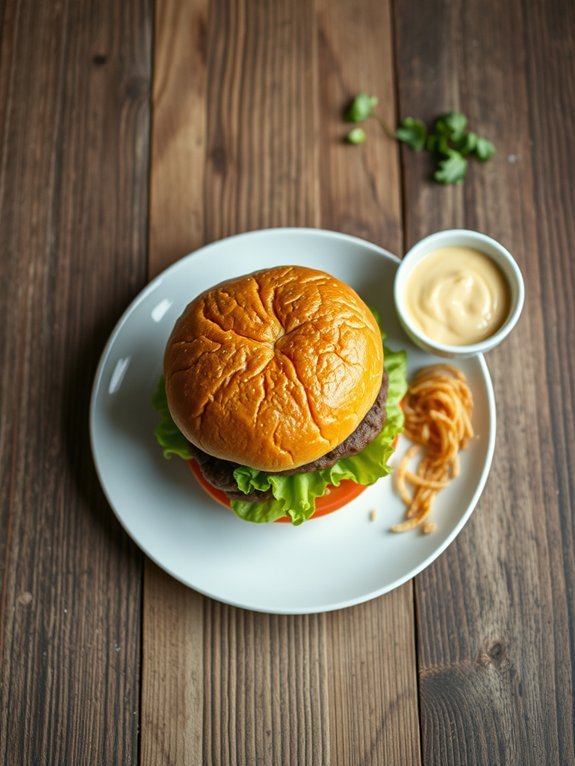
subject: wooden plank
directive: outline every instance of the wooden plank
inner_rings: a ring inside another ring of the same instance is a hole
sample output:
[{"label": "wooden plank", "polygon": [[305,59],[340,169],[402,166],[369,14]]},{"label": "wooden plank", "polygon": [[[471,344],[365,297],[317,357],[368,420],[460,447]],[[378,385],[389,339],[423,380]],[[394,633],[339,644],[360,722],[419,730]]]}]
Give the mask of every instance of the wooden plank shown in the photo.
[{"label": "wooden plank", "polygon": [[325,619],[324,615],[289,616],[267,615],[228,607],[206,599],[205,642],[212,671],[205,687],[205,751],[208,761],[215,764],[248,763],[282,764],[286,763],[327,764],[331,762],[326,678],[330,672],[324,651]]},{"label": "wooden plank", "polygon": [[0,348],[3,402],[0,424],[0,465],[2,473],[0,512],[1,625],[0,632],[0,762],[8,764],[41,763],[137,763],[138,751],[140,604],[141,557],[113,516],[101,492],[92,463],[87,431],[89,394],[98,357],[117,316],[145,282],[148,139],[148,99],[151,27],[147,2],[103,3],[72,2],[42,3],[9,0],[3,4],[0,85],[0,218],[2,225]]},{"label": "wooden plank", "polygon": [[[204,185],[206,118],[206,89],[207,1],[199,0],[183,3],[178,0],[159,0],[155,4],[152,144],[150,184],[149,243],[149,277],[154,276],[174,261],[202,245],[204,241]],[[202,762],[204,704],[203,597],[170,578],[147,559],[145,565],[143,609],[141,751],[143,764],[171,763],[178,764],[193,764]]]},{"label": "wooden plank", "polygon": [[[378,112],[389,127],[395,124],[396,114],[393,72],[393,40],[390,3],[376,2],[351,4],[345,0],[319,0],[318,7],[321,160],[321,223],[324,228],[340,230],[378,243],[397,254],[403,250],[398,148],[375,121],[366,122],[367,142],[360,146],[349,146],[342,139],[351,126],[342,121],[342,109],[350,99],[362,90],[379,98]],[[378,600],[326,616],[326,643],[330,680],[329,684],[331,749],[338,763],[419,764],[419,732],[413,597],[413,587],[411,583]]]},{"label": "wooden plank", "polygon": [[391,3],[370,1],[357,4],[342,1],[318,0],[319,99],[321,147],[321,226],[325,228],[341,231],[373,241],[398,254],[402,251],[403,243],[399,155],[395,141],[388,138],[379,123],[372,119],[362,123],[368,138],[362,146],[352,146],[345,141],[345,134],[354,126],[342,119],[347,103],[361,91],[378,97],[377,111],[387,127],[394,126],[396,117]]},{"label": "wooden plank", "polygon": [[149,244],[149,272],[151,277],[181,257],[204,244],[204,178],[206,143],[206,76],[208,0],[193,0],[183,3],[176,0],[160,0],[155,4],[152,149],[151,158]]},{"label": "wooden plank", "polygon": [[203,652],[203,597],[174,580],[147,559],[145,568],[144,593],[142,671],[141,763],[145,764],[166,763],[200,763],[202,759],[204,661]]},{"label": "wooden plank", "polygon": [[376,764],[418,764],[420,759],[413,600],[413,587],[410,583],[385,596],[368,603],[328,615],[326,622],[327,666],[330,670],[329,682],[331,751],[335,754],[334,763],[351,764],[357,763]]},{"label": "wooden plank", "polygon": [[[554,52],[573,50],[573,9],[569,3],[522,3],[492,4],[469,2],[463,15],[460,6],[429,2],[416,16],[406,2],[397,6],[400,113],[429,118],[439,111],[461,107],[477,130],[494,138],[499,154],[486,167],[474,167],[463,187],[443,189],[424,182],[422,157],[405,152],[407,240],[412,242],[432,230],[462,224],[485,231],[504,242],[518,259],[526,278],[527,298],[526,311],[514,335],[488,357],[498,404],[498,435],[493,470],[478,510],[457,542],[417,582],[424,761],[431,763],[482,763],[561,764],[573,761],[574,617],[572,586],[574,569],[573,486],[574,403],[572,354],[565,354],[574,330],[572,309],[574,274],[567,223],[575,215],[571,174],[575,159],[570,137],[575,126],[571,103],[575,78],[573,57],[559,60]],[[438,47],[437,40],[452,41]]]},{"label": "wooden plank", "polygon": [[209,240],[248,230],[281,226],[318,226],[319,218],[315,49],[315,29],[313,5],[302,1],[279,0],[268,4],[256,4],[240,1],[214,0],[210,4],[210,23],[208,33],[209,68],[208,159],[206,182],[206,236]]}]

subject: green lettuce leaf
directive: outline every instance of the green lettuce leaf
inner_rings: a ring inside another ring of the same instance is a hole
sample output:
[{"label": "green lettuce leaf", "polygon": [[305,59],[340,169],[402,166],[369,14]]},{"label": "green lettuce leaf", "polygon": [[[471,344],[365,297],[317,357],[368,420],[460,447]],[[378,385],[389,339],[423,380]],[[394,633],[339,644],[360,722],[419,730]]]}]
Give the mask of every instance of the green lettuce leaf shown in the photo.
[{"label": "green lettuce leaf", "polygon": [[152,398],[152,405],[160,415],[160,421],[154,430],[155,437],[158,443],[162,448],[164,458],[169,459],[175,455],[187,461],[193,457],[188,442],[179,430],[173,420],[169,411],[167,401],[163,375],[159,381],[155,392]]},{"label": "green lettuce leaf", "polygon": [[394,450],[393,442],[403,428],[403,415],[400,404],[407,388],[405,351],[394,352],[385,347],[384,364],[388,377],[387,414],[383,429],[373,442],[356,455],[339,460],[330,468],[314,472],[285,476],[258,471],[245,466],[238,467],[234,472],[234,476],[241,491],[247,494],[255,490],[272,490],[273,498],[262,503],[235,500],[231,501],[232,510],[242,519],[258,523],[270,522],[287,515],[295,526],[310,518],[315,510],[315,499],[323,495],[328,485],[338,486],[342,480],[349,479],[359,484],[370,485],[392,472],[387,463]]}]

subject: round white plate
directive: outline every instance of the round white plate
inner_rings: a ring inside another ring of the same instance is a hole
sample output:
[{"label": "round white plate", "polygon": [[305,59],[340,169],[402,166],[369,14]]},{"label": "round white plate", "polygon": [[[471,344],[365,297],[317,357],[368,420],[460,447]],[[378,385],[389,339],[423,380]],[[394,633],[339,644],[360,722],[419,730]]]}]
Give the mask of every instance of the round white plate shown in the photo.
[{"label": "round white plate", "polygon": [[[98,368],[92,394],[90,418],[92,447],[97,470],[107,498],[127,532],[153,561],[183,583],[215,599],[244,608],[273,613],[311,613],[342,608],[374,598],[402,584],[430,564],[458,534],[475,507],[487,477],[495,442],[495,406],[491,380],[482,356],[456,363],[466,375],[474,397],[473,423],[477,436],[462,455],[460,476],[437,497],[433,517],[439,528],[430,536],[415,532],[395,534],[388,530],[404,516],[402,504],[393,491],[390,477],[379,481],[342,510],[295,527],[288,524],[254,524],[243,521],[208,498],[196,484],[183,460],[164,460],[152,433],[158,417],[149,403],[162,369],[163,349],[176,318],[195,295],[219,281],[265,267],[286,264],[305,265],[327,271],[346,282],[380,312],[390,348],[408,350],[408,372],[439,360],[415,349],[401,329],[393,305],[393,282],[399,259],[375,245],[343,234],[311,229],[274,229],[238,235],[212,244],[184,258],[153,280],[129,306],[109,339]],[[376,521],[369,521],[369,511],[377,511]],[[406,446],[400,442],[395,458]]]}]

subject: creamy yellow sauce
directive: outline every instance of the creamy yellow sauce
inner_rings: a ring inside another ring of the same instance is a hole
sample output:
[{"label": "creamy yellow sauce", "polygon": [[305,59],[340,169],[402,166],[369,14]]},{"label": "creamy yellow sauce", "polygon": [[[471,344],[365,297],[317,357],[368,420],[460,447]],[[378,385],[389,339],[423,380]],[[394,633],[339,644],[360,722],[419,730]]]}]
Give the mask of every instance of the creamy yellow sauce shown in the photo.
[{"label": "creamy yellow sauce", "polygon": [[427,255],[414,267],[406,282],[405,291],[405,301],[412,323],[424,334],[431,339],[446,345],[466,345],[482,341],[496,332],[506,319],[510,305],[509,285],[499,267],[487,256],[476,249],[460,246],[441,247]]}]

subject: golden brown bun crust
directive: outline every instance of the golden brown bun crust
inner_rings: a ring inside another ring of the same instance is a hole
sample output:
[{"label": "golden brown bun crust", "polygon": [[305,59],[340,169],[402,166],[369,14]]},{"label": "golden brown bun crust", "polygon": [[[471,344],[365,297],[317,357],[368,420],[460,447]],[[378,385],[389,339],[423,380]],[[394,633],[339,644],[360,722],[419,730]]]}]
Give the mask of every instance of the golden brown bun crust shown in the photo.
[{"label": "golden brown bun crust", "polygon": [[187,439],[210,455],[269,472],[286,470],[311,462],[331,450],[353,432],[375,401],[383,377],[383,350],[380,332],[370,310],[350,287],[326,273],[298,266],[283,266],[257,272],[216,285],[191,302],[177,322],[167,343],[164,362],[167,399],[172,417]]}]

